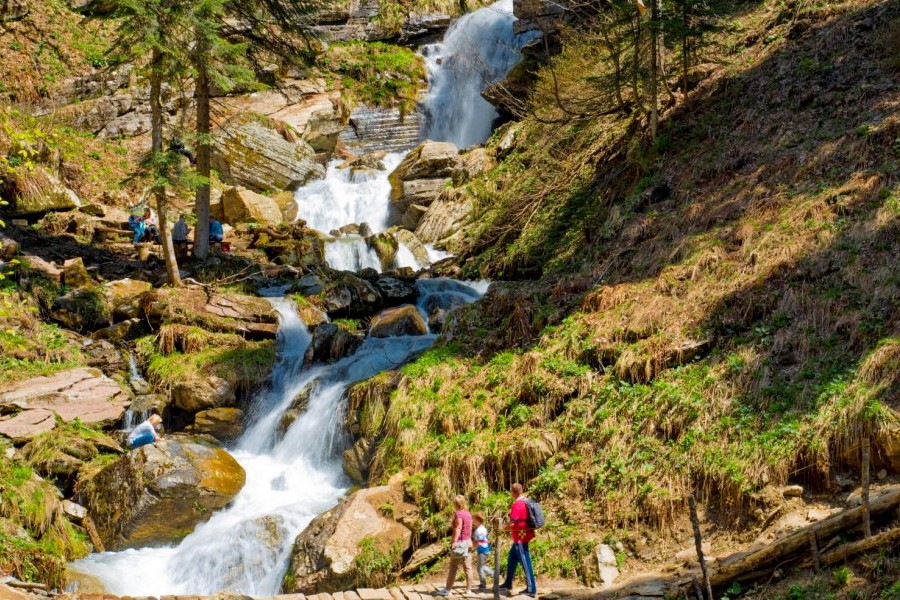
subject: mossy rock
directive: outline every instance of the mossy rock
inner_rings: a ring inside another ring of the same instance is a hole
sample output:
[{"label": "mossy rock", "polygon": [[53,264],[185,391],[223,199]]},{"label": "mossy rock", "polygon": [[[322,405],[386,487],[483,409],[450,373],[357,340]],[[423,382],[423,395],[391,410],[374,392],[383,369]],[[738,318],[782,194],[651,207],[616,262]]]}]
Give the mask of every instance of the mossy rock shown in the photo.
[{"label": "mossy rock", "polygon": [[128,453],[120,459],[78,482],[77,489],[97,526],[100,536],[107,548],[116,550],[125,548],[174,543],[186,536],[200,523],[209,519],[214,511],[222,508],[236,496],[245,483],[245,471],[232,456],[220,448],[198,443],[190,438],[178,436],[164,439]]}]

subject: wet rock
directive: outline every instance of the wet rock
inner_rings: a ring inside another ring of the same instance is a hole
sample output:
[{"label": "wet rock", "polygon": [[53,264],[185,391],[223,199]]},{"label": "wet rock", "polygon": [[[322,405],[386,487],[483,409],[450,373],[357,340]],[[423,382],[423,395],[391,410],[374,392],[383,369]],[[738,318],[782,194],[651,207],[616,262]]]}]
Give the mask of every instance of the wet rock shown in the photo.
[{"label": "wet rock", "polygon": [[323,300],[323,306],[329,314],[345,314],[352,317],[369,315],[382,307],[382,298],[374,286],[368,281],[348,272],[336,272],[334,279],[331,284],[326,290]]},{"label": "wet rock", "polygon": [[424,267],[430,263],[428,251],[418,237],[412,232],[403,228],[392,229],[392,232],[400,244],[404,245],[413,255],[420,267]]},{"label": "wet rock", "polygon": [[299,207],[297,203],[293,192],[286,191],[275,195],[271,199],[277,206],[281,213],[281,220],[287,222],[293,222],[297,220]]},{"label": "wet rock", "polygon": [[324,323],[328,323],[328,317],[326,313],[315,306],[311,304],[298,304],[298,313],[302,321],[306,324],[308,328],[312,328]]},{"label": "wet rock", "polygon": [[365,539],[370,539],[378,551],[387,554],[394,548],[403,553],[411,546],[412,532],[405,526],[383,514],[379,507],[391,504],[395,516],[404,515],[417,510],[403,501],[401,480],[395,479],[389,485],[363,489],[356,492],[333,509],[315,518],[310,524],[296,539],[292,550],[290,566],[285,581],[285,592],[310,594],[336,591],[356,587],[356,558],[361,551],[360,542]]},{"label": "wet rock", "polygon": [[223,449],[198,444],[184,437],[166,438],[128,453],[121,458],[78,482],[76,490],[81,496],[107,549],[119,549],[177,542],[236,496],[245,483],[245,470]]},{"label": "wet rock", "polygon": [[309,274],[298,279],[294,285],[294,289],[298,292],[304,295],[314,295],[319,293],[325,288],[325,283],[322,278],[317,275]]},{"label": "wet rock", "polygon": [[352,447],[343,452],[343,467],[344,471],[356,484],[361,485],[367,482],[371,460],[371,442],[365,438],[361,438],[356,441]]},{"label": "wet rock", "polygon": [[399,247],[399,243],[396,237],[388,232],[384,232],[375,235],[367,239],[368,245],[374,250],[380,261],[382,270],[391,268],[394,264]]},{"label": "wet rock", "polygon": [[314,160],[314,149],[304,142],[291,143],[279,132],[277,123],[269,118],[250,112],[245,112],[229,120],[213,135],[213,168],[219,171],[223,181],[232,185],[245,187],[256,192],[275,190],[294,190],[312,180],[324,177],[324,168]]},{"label": "wet rock", "polygon": [[423,335],[428,333],[428,328],[423,318],[414,305],[404,305],[398,307],[386,309],[373,318],[370,325],[369,336],[379,338],[407,335]]},{"label": "wet rock", "polygon": [[198,378],[175,385],[172,389],[172,397],[174,406],[183,410],[194,413],[215,408],[233,406],[236,402],[235,390],[229,382],[215,375],[204,378]]},{"label": "wet rock", "polygon": [[448,315],[453,310],[465,305],[468,301],[466,297],[460,294],[454,294],[446,293],[444,294],[436,294],[428,296],[424,304],[425,311],[428,315],[428,324],[432,331],[438,332],[441,331]]},{"label": "wet rock", "polygon": [[305,361],[310,362],[334,362],[355,352],[363,342],[363,336],[345,329],[333,323],[322,323],[312,330],[311,342],[305,354]]},{"label": "wet rock", "polygon": [[370,226],[367,222],[363,222],[359,224],[358,229],[359,235],[362,237],[367,238],[373,235],[373,231]]},{"label": "wet rock", "polygon": [[386,306],[394,306],[414,302],[418,294],[415,287],[393,277],[377,277],[373,283],[383,299]]},{"label": "wet rock", "polygon": [[246,223],[250,222],[262,224],[277,224],[283,220],[282,212],[275,200],[241,187],[230,187],[223,192],[222,202],[225,221],[230,224]]},{"label": "wet rock", "polygon": [[242,433],[244,428],[244,412],[237,408],[224,407],[204,410],[196,413],[192,433],[211,435],[223,443],[231,442]]},{"label": "wet rock", "polygon": [[167,396],[162,394],[143,394],[135,397],[129,408],[130,413],[134,415],[137,423],[141,422],[147,419],[150,415],[155,414],[163,415],[169,405],[169,400]]},{"label": "wet rock", "polygon": [[362,168],[380,171],[386,170],[383,160],[388,153],[384,150],[380,150],[371,153],[359,155],[349,159],[338,165],[337,169],[358,169]]}]

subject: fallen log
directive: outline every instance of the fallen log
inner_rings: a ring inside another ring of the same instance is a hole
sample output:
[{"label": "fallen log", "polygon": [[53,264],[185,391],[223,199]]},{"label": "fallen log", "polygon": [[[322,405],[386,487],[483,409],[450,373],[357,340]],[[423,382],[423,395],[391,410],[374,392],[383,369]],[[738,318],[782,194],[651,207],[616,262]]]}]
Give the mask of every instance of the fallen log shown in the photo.
[{"label": "fallen log", "polygon": [[[864,510],[864,506],[858,506],[836,514],[814,524],[799,530],[756,551],[720,561],[717,569],[710,577],[712,585],[716,587],[726,585],[748,571],[756,571],[766,566],[784,561],[786,557],[801,557],[807,555],[810,535],[816,535],[821,539],[861,524]],[[900,500],[900,485],[893,488],[870,500],[869,515],[875,515],[895,508]]]},{"label": "fallen log", "polygon": [[823,565],[827,565],[844,561],[856,555],[884,546],[900,541],[900,526],[893,529],[879,533],[859,541],[848,543],[833,551],[820,555],[819,560]]}]

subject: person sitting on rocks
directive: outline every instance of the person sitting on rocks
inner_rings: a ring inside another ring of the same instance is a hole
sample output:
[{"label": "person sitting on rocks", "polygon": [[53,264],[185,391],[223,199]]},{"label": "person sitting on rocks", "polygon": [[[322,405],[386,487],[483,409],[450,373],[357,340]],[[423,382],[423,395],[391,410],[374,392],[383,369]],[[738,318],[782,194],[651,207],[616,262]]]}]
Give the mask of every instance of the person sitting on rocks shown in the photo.
[{"label": "person sitting on rocks", "polygon": [[144,235],[142,241],[148,241],[156,243],[160,243],[160,239],[156,217],[155,213],[148,207],[145,210],[143,214],[143,221],[145,229]]},{"label": "person sitting on rocks", "polygon": [[129,227],[131,228],[134,233],[133,243],[138,244],[142,239],[145,233],[145,225],[142,217],[135,215],[131,215],[128,220]]},{"label": "person sitting on rocks", "polygon": [[210,216],[209,219],[209,241],[212,243],[222,243],[224,236],[224,232],[222,224],[214,217]]},{"label": "person sitting on rocks", "polygon": [[133,429],[128,436],[127,443],[129,449],[136,449],[145,445],[151,444],[159,439],[160,435],[157,433],[156,428],[162,421],[161,417],[157,414],[153,414],[146,420]]},{"label": "person sitting on rocks", "polygon": [[172,233],[171,237],[175,248],[176,256],[179,260],[183,260],[187,257],[188,235],[190,231],[190,227],[186,224],[183,213],[173,227]]}]

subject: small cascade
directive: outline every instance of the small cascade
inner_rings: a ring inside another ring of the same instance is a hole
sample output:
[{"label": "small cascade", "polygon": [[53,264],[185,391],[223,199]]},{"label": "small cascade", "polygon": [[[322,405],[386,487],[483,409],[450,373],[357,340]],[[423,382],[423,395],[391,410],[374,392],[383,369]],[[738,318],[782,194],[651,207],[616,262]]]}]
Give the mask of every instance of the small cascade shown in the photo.
[{"label": "small cascade", "polygon": [[[176,546],[134,549],[94,554],[73,563],[74,570],[100,578],[109,593],[125,596],[206,595],[224,590],[256,597],[270,597],[279,591],[294,539],[314,517],[335,505],[350,485],[342,470],[341,453],[351,442],[343,427],[346,389],[352,384],[398,366],[432,345],[436,335],[367,338],[355,354],[329,365],[302,365],[311,336],[292,302],[283,298],[270,300],[280,316],[277,359],[268,388],[253,401],[249,427],[237,442],[233,454],[246,471],[246,484],[230,506],[214,515]],[[423,298],[457,294],[471,302],[479,297],[484,286],[443,280],[432,280],[419,283]],[[300,392],[307,388],[311,389],[305,411],[281,437],[277,426]]]},{"label": "small cascade", "polygon": [[357,236],[344,236],[326,244],[325,251],[325,258],[330,267],[334,269],[357,272],[365,268],[372,268],[380,272],[382,270],[380,260],[374,249],[368,244],[364,238]]},{"label": "small cascade", "polygon": [[337,169],[342,161],[332,161],[328,166],[325,178],[311,183],[298,189],[295,194],[298,207],[298,216],[307,222],[308,226],[326,234],[348,224],[368,223],[375,233],[383,231],[387,226],[391,186],[388,177],[404,157],[400,154],[388,154],[382,161],[387,170],[373,172],[369,177],[355,177],[352,169]]},{"label": "small cascade", "polygon": [[[150,411],[145,409],[129,407],[124,414],[122,427],[124,431],[130,431],[150,416]],[[150,386],[140,373],[135,355],[129,352],[128,357],[129,381],[133,389],[148,390]]]},{"label": "small cascade", "polygon": [[429,92],[423,104],[425,116],[425,137],[435,141],[449,141],[461,149],[486,141],[493,129],[498,113],[494,106],[487,102],[481,94],[487,87],[502,80],[521,59],[520,49],[535,33],[519,35],[514,34],[513,0],[501,0],[491,5],[463,16],[449,28],[441,42],[425,46],[422,50],[429,75]]}]

